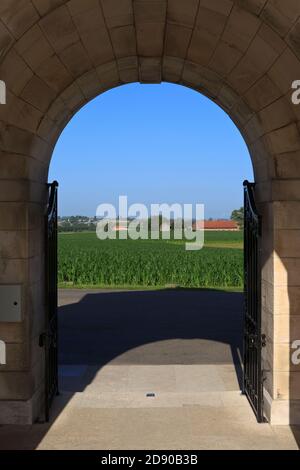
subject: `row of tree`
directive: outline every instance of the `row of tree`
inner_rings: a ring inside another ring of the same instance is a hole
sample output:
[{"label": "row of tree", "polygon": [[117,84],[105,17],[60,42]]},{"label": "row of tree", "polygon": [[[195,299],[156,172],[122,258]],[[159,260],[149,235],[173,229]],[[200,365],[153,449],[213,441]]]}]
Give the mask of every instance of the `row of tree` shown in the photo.
[{"label": "row of tree", "polygon": [[[97,223],[97,217],[92,218],[83,216],[72,216],[70,217],[59,217],[58,222],[58,228],[59,232],[76,232],[91,231],[95,231]],[[240,229],[243,229],[244,223],[244,208],[242,207],[233,211],[231,215],[231,220],[235,221],[239,225]],[[164,220],[162,216],[159,216],[159,227],[164,226],[162,225],[169,222]],[[174,230],[175,223],[174,219],[170,221],[171,230]],[[151,219],[149,219],[148,224],[149,230],[151,227]],[[182,220],[182,228],[184,228],[184,224]]]}]

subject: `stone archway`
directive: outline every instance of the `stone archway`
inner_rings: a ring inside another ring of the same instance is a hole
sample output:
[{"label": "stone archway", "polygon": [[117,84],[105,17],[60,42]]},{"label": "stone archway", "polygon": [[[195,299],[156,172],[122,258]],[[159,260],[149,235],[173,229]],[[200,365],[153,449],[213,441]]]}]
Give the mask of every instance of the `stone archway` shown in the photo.
[{"label": "stone archway", "polygon": [[45,184],[53,148],[61,132],[76,111],[94,97],[109,89],[128,82],[157,83],[164,81],[182,84],[203,93],[223,108],[238,126],[249,148],[254,168],[257,187],[257,202],[265,220],[263,238],[263,306],[264,330],[268,339],[264,362],[266,374],[265,391],[265,411],[273,423],[300,423],[300,366],[291,365],[291,343],[300,336],[300,130],[299,126],[300,108],[291,103],[292,82],[300,77],[299,25],[300,7],[298,0],[287,0],[282,4],[275,0],[130,0],[7,0],[0,5],[0,79],[6,82],[8,104],[0,106],[0,285],[22,285],[22,307],[20,321],[8,323],[3,313],[0,325],[1,339],[7,345],[7,365],[0,367],[0,422],[33,422],[43,408],[43,355],[38,343],[44,320],[43,286],[44,278],[43,218],[46,194]]}]

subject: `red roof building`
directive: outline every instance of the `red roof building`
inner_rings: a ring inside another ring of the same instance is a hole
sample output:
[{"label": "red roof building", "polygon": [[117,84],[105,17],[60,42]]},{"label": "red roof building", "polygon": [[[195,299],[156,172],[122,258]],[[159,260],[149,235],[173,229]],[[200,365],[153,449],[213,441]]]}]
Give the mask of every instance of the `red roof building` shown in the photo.
[{"label": "red roof building", "polygon": [[[236,222],[229,220],[205,220],[204,223],[204,230],[209,231],[238,231],[240,230],[238,225]],[[200,222],[198,227],[202,228],[202,224]],[[197,225],[194,225],[193,227],[195,231],[195,229]]]}]

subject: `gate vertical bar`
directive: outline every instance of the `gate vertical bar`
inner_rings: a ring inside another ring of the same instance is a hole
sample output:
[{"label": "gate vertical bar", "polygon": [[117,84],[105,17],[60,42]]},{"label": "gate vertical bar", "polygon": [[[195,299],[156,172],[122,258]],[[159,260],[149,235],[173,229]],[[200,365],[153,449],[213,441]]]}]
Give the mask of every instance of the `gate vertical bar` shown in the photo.
[{"label": "gate vertical bar", "polygon": [[255,184],[244,181],[244,241],[245,245],[244,252],[244,284],[245,306],[244,331],[244,367],[243,392],[247,397],[256,415],[258,422],[264,422],[263,401],[262,353],[263,340],[262,342],[261,297],[261,244],[262,222],[256,207],[254,194]]},{"label": "gate vertical bar", "polygon": [[45,279],[46,283],[45,287],[46,299],[46,331],[41,335],[40,342],[40,346],[45,348],[45,418],[48,422],[50,418],[50,410],[54,398],[58,393],[58,320],[57,316],[58,306],[58,265],[57,242],[58,232],[57,228],[58,224],[57,220],[58,214],[58,184],[55,180],[52,184],[48,184],[48,202],[45,225],[46,238],[45,243],[46,256],[45,263]]}]

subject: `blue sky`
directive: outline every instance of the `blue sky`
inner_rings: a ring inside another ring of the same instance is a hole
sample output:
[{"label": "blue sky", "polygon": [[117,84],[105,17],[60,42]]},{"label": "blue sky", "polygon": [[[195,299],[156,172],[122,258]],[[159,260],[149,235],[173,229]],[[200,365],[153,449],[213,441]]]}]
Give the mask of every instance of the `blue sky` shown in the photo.
[{"label": "blue sky", "polygon": [[60,182],[60,215],[95,215],[97,206],[101,203],[117,204],[119,195],[128,195],[129,203],[200,203],[205,204],[206,217],[229,218],[232,210],[242,205],[242,183],[244,179],[254,180],[250,157],[245,143],[237,128],[226,114],[215,104],[199,93],[184,87],[170,84],[154,85],[130,84],[107,92],[92,101],[77,113],[65,129],[56,146],[50,168],[49,181],[56,179]]}]

